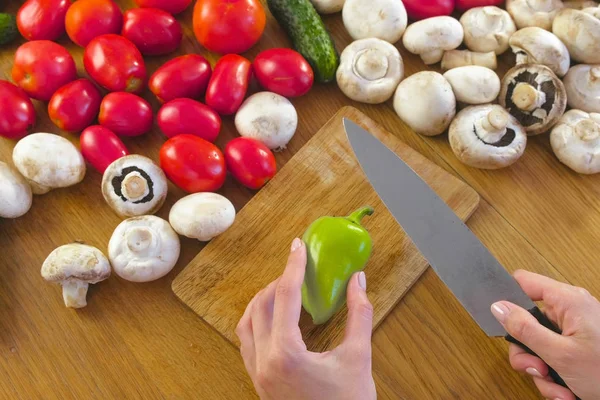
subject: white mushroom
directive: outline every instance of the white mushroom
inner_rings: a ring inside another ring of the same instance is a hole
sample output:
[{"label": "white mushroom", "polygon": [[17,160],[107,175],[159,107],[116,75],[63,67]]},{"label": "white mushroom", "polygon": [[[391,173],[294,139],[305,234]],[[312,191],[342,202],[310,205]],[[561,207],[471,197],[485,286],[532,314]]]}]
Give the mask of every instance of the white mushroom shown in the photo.
[{"label": "white mushroom", "polygon": [[514,116],[525,129],[529,136],[543,133],[551,129],[558,121],[565,111],[567,100],[564,85],[551,69],[543,65],[529,64],[523,64],[514,67],[506,73],[502,81],[502,86],[499,98],[500,104]]},{"label": "white mushroom", "polygon": [[460,20],[464,30],[464,41],[466,45],[470,50],[478,52],[488,52],[492,51],[499,55],[505,52],[509,47],[508,41],[511,35],[516,31],[516,27],[509,13],[495,6],[486,6],[484,7],[477,7],[470,9],[463,14]]},{"label": "white mushroom", "polygon": [[44,279],[50,282],[62,284],[63,297],[66,307],[75,308],[81,308],[87,305],[86,295],[88,290],[89,284],[95,284],[109,278],[111,273],[111,267],[109,262],[105,255],[98,249],[92,246],[76,243],[61,246],[52,251],[43,263],[41,270],[41,274]]},{"label": "white mushroom", "polygon": [[568,110],[563,116],[551,132],[550,137],[551,145],[554,152],[558,159],[564,164],[576,172],[583,174],[595,174],[600,172],[600,114],[596,113],[589,114],[580,110]]},{"label": "white mushroom", "polygon": [[254,138],[262,142],[272,150],[278,151],[286,148],[287,145],[294,135],[298,124],[298,116],[296,110],[291,102],[287,98],[272,92],[263,91],[254,94],[248,97],[241,105],[235,116],[235,125],[237,130],[241,136]]},{"label": "white mushroom", "polygon": [[563,6],[566,8],[578,9],[579,10],[586,8],[592,7],[596,7],[597,5],[598,4],[594,1],[590,0],[577,0],[573,1],[563,1]]},{"label": "white mushroom", "polygon": [[311,0],[312,5],[315,7],[316,11],[320,14],[331,14],[336,13],[342,10],[343,6],[344,6],[345,0]]},{"label": "white mushroom", "polygon": [[342,12],[343,23],[350,36],[355,40],[367,38],[378,38],[394,44],[400,40],[407,26],[407,14],[402,1],[394,0],[346,0]]},{"label": "white mushroom", "polygon": [[506,9],[513,18],[518,29],[521,29],[526,27],[535,26],[548,30],[552,30],[552,23],[558,12],[564,7],[561,0],[507,0],[506,5]]},{"label": "white mushroom", "polygon": [[165,201],[168,191],[168,184],[167,179],[162,169],[149,158],[141,155],[127,155],[116,160],[108,166],[103,175],[102,184],[102,192],[105,200],[112,209],[121,217],[128,217],[153,214],[161,208]]},{"label": "white mushroom", "polygon": [[153,215],[134,217],[122,221],[115,229],[109,242],[109,259],[117,275],[126,280],[134,282],[147,282],[156,280],[166,275],[173,269],[180,255],[180,242],[177,234],[165,220]]},{"label": "white mushroom", "polygon": [[410,52],[419,55],[425,64],[430,65],[439,62],[442,58],[445,51],[456,49],[462,43],[464,36],[463,28],[459,21],[449,16],[438,16],[417,21],[408,26],[402,38],[404,47]]},{"label": "white mushroom", "polygon": [[477,52],[473,52],[469,50],[451,50],[444,53],[441,63],[441,67],[444,71],[459,67],[474,65],[489,68],[493,70],[497,69],[497,57],[495,52],[489,52],[483,53]]},{"label": "white mushroom", "polygon": [[513,164],[523,155],[527,141],[527,136],[524,129],[515,118],[499,105],[488,104],[468,107],[458,113],[449,128],[449,141],[453,152],[460,161],[472,167],[484,169],[499,169]]},{"label": "white mushroom", "polygon": [[345,48],[341,54],[340,63],[336,75],[338,87],[349,98],[363,103],[378,104],[387,101],[393,94],[404,74],[404,68],[403,61],[397,48],[384,40],[374,38],[355,40]]},{"label": "white mushroom", "polygon": [[83,156],[75,146],[68,140],[61,136],[49,133],[35,133],[25,137],[18,142],[13,150],[13,161],[16,168],[27,180],[31,186],[33,194],[42,195],[53,189],[72,186],[82,181],[86,172],[86,166]]},{"label": "white mushroom", "polygon": [[228,199],[221,195],[216,193],[205,192],[203,193],[197,193],[186,196],[176,202],[170,210],[169,221],[174,230],[181,235],[201,241],[209,241],[227,230],[234,223],[236,212],[234,206]]},{"label": "white mushroom", "polygon": [[562,41],[555,35],[548,31],[538,27],[528,27],[520,30],[511,36],[509,44],[516,56],[516,64],[540,64],[549,67],[557,76],[562,77],[566,74],[570,66],[570,56],[568,50]]},{"label": "white mushroom", "polygon": [[[596,64],[600,63],[600,19],[589,12],[572,9],[563,9],[555,18],[552,28],[553,33],[566,45],[572,59],[579,62],[589,64]],[[596,7],[592,10],[599,10]]]},{"label": "white mushroom", "polygon": [[412,129],[419,134],[427,136],[433,136],[441,134],[446,130],[456,113],[456,99],[450,84],[441,74],[431,71],[422,71],[407,78],[398,85],[394,98],[394,108],[399,117]]},{"label": "white mushroom", "polygon": [[451,85],[457,101],[468,104],[483,104],[495,101],[500,91],[501,82],[497,74],[492,70],[484,67],[476,66],[466,66],[449,70],[443,75]]},{"label": "white mushroom", "polygon": [[593,113],[600,113],[600,65],[595,65],[579,64],[571,68],[563,80],[567,95],[568,104],[571,108]]},{"label": "white mushroom", "polygon": [[32,203],[32,191],[30,186],[17,170],[15,170],[5,163],[0,161],[0,218],[17,218],[22,216],[30,210]]}]

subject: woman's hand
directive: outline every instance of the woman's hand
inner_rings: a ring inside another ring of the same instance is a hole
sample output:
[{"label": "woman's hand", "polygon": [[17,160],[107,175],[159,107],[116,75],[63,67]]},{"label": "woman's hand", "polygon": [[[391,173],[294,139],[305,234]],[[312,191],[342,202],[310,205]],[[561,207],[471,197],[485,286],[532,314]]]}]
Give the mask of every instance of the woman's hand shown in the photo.
[{"label": "woman's hand", "polygon": [[238,325],[236,331],[241,343],[241,353],[247,370],[261,399],[286,400],[322,399],[371,400],[377,397],[371,369],[371,339],[373,310],[366,294],[366,280],[363,272],[352,275],[347,290],[348,320],[344,339],[340,346],[329,352],[315,353],[307,350],[298,325],[301,311],[301,291],[306,265],[306,247],[299,238],[292,243],[291,253],[283,275],[261,291],[252,299]]},{"label": "woman's hand", "polygon": [[[586,290],[556,281],[544,276],[524,271],[516,271],[514,277],[526,293],[533,301],[544,301],[543,313],[562,330],[562,335],[557,334],[544,327],[526,310],[509,302],[504,301],[496,303],[492,307],[492,312],[509,334],[538,354],[541,359],[527,353],[519,346],[511,343],[509,351],[510,363],[515,370],[532,375],[536,385],[543,396],[549,399],[571,400],[575,399],[574,393],[583,400],[593,400],[600,399],[600,302]],[[548,364],[562,377],[573,392],[556,384],[548,376]]]}]

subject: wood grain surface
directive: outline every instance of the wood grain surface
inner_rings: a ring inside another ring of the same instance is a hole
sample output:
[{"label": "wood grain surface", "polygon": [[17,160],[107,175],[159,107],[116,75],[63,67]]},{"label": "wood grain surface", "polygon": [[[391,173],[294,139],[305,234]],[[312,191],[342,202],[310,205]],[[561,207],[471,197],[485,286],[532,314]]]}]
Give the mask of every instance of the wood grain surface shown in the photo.
[{"label": "wood grain surface", "polygon": [[[115,277],[91,287],[86,308],[76,311],[64,308],[59,287],[44,282],[40,275],[41,263],[55,247],[79,239],[105,250],[111,234],[120,220],[103,202],[100,190],[101,176],[90,168],[82,184],[36,197],[30,213],[16,220],[0,220],[0,399],[257,399],[237,349],[187,307],[170,291],[173,278],[202,250],[202,243],[182,238],[182,253],[176,268],[162,280],[138,285]],[[587,288],[595,295],[600,296],[599,210],[600,176],[577,176],[559,163],[550,150],[548,134],[530,139],[524,157],[512,167],[498,171],[480,171],[464,166],[452,155],[446,134],[431,139],[410,132],[394,112],[390,101],[374,107],[348,100],[334,84],[315,85],[308,95],[292,100],[300,116],[298,129],[287,150],[276,155],[280,168],[343,106],[353,105],[421,154],[476,189],[482,197],[479,209],[469,220],[469,226],[510,272],[522,267]],[[430,268],[403,298],[373,334],[373,369],[380,399],[542,399],[529,378],[513,371],[508,364],[506,341],[486,337]],[[169,56],[145,58],[149,74],[172,56],[193,53],[204,54],[213,65],[219,57],[200,47],[192,33],[192,6],[177,17],[185,30],[181,49]],[[274,47],[289,47],[291,43],[269,13],[265,32],[257,46],[244,55],[251,60],[261,50]],[[158,151],[165,138],[156,126],[143,137],[123,139],[131,151],[158,159]],[[219,192],[229,198],[239,211],[255,193],[229,179]],[[339,14],[323,17],[340,51],[350,42]],[[59,131],[48,119],[45,103],[34,102],[39,115],[35,130],[60,133],[77,144],[78,136]],[[0,79],[10,79],[14,53],[22,39],[0,49]],[[399,42],[407,76],[425,69],[439,70],[439,65],[426,67],[419,58],[405,51]],[[237,135],[231,118],[226,118],[217,144],[221,146]],[[158,215],[165,218],[172,204],[185,193],[170,184],[168,199]],[[64,37],[59,42],[70,50],[83,77],[82,50]],[[10,161],[14,142],[0,139],[0,160]],[[514,63],[514,55],[507,53],[501,57],[498,72],[500,76]],[[22,1],[0,1],[0,12],[16,12]],[[157,112],[159,104],[147,89],[143,94]],[[132,0],[117,1],[123,11],[135,6]]]}]

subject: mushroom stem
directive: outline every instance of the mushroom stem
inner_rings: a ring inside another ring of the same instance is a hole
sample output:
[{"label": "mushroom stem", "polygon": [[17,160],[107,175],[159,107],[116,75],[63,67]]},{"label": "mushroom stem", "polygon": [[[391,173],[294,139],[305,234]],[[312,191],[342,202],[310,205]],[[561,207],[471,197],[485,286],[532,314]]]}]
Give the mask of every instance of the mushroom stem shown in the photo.
[{"label": "mushroom stem", "polygon": [[580,137],[584,141],[590,142],[595,141],[600,137],[600,126],[596,122],[591,119],[584,119],[577,123],[575,127],[575,131],[576,135]]},{"label": "mushroom stem", "polygon": [[386,76],[388,69],[388,59],[382,52],[377,49],[366,49],[359,52],[356,57],[356,62],[354,66],[354,73],[369,81],[374,81],[382,78]]},{"label": "mushroom stem", "polygon": [[140,254],[145,252],[149,248],[155,247],[155,237],[151,229],[144,227],[135,227],[130,229],[127,235],[126,239],[128,248],[132,253],[136,254]]},{"label": "mushroom stem", "polygon": [[500,106],[494,106],[492,110],[488,114],[486,118],[482,120],[482,128],[488,132],[503,132],[505,131],[509,121],[508,112]]},{"label": "mushroom stem", "polygon": [[88,283],[77,279],[67,280],[62,283],[63,292],[63,296],[64,302],[67,307],[76,308],[82,308],[87,305],[86,298],[87,293],[89,285]]},{"label": "mushroom stem", "polygon": [[530,112],[536,109],[541,107],[546,101],[546,96],[544,92],[538,90],[529,84],[527,83],[519,82],[515,88],[511,97],[512,101],[519,109]]},{"label": "mushroom stem", "polygon": [[422,61],[427,65],[430,65],[435,64],[441,61],[444,53],[444,51],[440,49],[436,49],[428,52],[422,53],[421,56]]},{"label": "mushroom stem", "polygon": [[141,176],[139,172],[132,172],[126,176],[121,185],[121,190],[123,195],[131,201],[135,201],[144,198],[148,193],[148,183],[146,179]]}]

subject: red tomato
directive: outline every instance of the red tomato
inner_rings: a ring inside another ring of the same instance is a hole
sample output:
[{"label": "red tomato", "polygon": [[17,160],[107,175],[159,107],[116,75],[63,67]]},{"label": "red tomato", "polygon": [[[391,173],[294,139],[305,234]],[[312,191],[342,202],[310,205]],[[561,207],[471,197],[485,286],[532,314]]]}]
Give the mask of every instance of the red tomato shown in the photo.
[{"label": "red tomato", "polygon": [[132,42],[122,36],[114,34],[107,34],[99,36],[91,41],[85,49],[84,56],[84,66],[88,74],[99,84],[110,91],[116,92],[123,91],[134,93],[141,92],[145,84],[147,76],[144,60],[140,52]]},{"label": "red tomato", "polygon": [[232,53],[242,53],[248,50],[257,43],[264,31],[266,20],[264,8],[259,0],[198,0],[194,6],[193,15],[193,27],[196,38],[209,51],[225,54]]},{"label": "red tomato", "polygon": [[63,130],[71,132],[79,132],[91,124],[98,114],[102,96],[100,92],[93,83],[86,79],[82,78],[67,84],[56,91],[50,100],[48,107],[49,117],[56,126]]},{"label": "red tomato", "polygon": [[64,47],[51,41],[45,40],[38,40],[26,42],[18,48],[15,54],[15,59],[12,71],[12,79],[19,86],[32,98],[43,101],[48,101],[56,90],[77,78],[76,66],[72,57]]},{"label": "red tomato", "polygon": [[224,153],[227,167],[234,177],[237,180],[245,186],[251,189],[259,189],[265,185],[277,172],[276,160],[273,154],[269,148],[261,142],[255,139],[246,137],[239,137],[228,142],[225,148]]},{"label": "red tomato", "polygon": [[147,8],[156,8],[161,9],[168,12],[172,14],[177,14],[183,12],[190,4],[193,0],[135,0],[136,4],[140,7]]},{"label": "red tomato", "polygon": [[255,58],[253,62],[253,72],[261,86],[267,90],[276,93],[285,97],[294,97],[301,96],[307,93],[313,85],[314,79],[313,71],[310,65],[300,53],[288,48],[274,48],[260,52]]},{"label": "red tomato", "polygon": [[235,54],[231,54],[221,57],[216,64],[207,88],[205,99],[207,105],[223,115],[230,115],[236,112],[243,101],[246,94],[252,70],[250,61],[243,57]]},{"label": "red tomato", "polygon": [[124,22],[122,35],[134,43],[143,55],[161,55],[173,52],[178,48],[181,42],[183,33],[179,22],[170,14],[165,11],[154,8],[139,8],[126,11],[124,15]]},{"label": "red tomato", "polygon": [[101,125],[109,129],[118,135],[129,136],[138,136],[147,132],[151,129],[153,122],[153,114],[150,104],[142,98],[134,94],[126,92],[113,92],[105,96],[101,103],[98,120]]},{"label": "red tomato", "polygon": [[36,113],[33,104],[27,95],[24,90],[5,80],[0,80],[0,136],[11,139],[21,139],[30,133],[30,129],[35,125],[36,119]]},{"label": "red tomato", "polygon": [[402,0],[409,18],[412,20],[419,20],[437,16],[446,16],[452,14],[455,4],[455,0]]},{"label": "red tomato", "polygon": [[24,38],[28,40],[56,40],[65,33],[65,17],[68,9],[71,4],[71,0],[27,0],[19,9],[17,15],[17,26],[19,31]]},{"label": "red tomato", "polygon": [[157,122],[164,135],[170,138],[179,134],[192,134],[211,142],[215,141],[221,129],[221,119],[218,114],[209,107],[195,100],[184,98],[180,98],[171,101],[163,105],[157,115]]},{"label": "red tomato", "polygon": [[110,0],[76,0],[70,7],[66,15],[66,30],[68,35],[73,42],[82,47],[87,46],[91,40],[100,35],[112,33],[120,33],[123,22],[122,12],[114,1]]},{"label": "red tomato", "polygon": [[162,103],[178,98],[189,98],[196,99],[201,97],[205,93],[212,71],[210,63],[200,55],[190,54],[175,58],[167,62],[157,69],[154,74],[150,77],[149,84],[150,89]]},{"label": "red tomato", "polygon": [[185,191],[189,193],[217,191],[224,184],[226,177],[226,166],[222,152],[213,144],[199,137],[189,134],[182,134],[167,140],[160,149],[160,166],[171,181]]},{"label": "red tomato", "polygon": [[80,134],[80,148],[83,156],[96,170],[102,174],[111,163],[120,158],[129,154],[127,148],[115,133],[106,128],[99,125],[95,125],[87,128]]},{"label": "red tomato", "polygon": [[477,7],[490,6],[501,6],[504,2],[504,0],[456,0],[456,6],[457,10],[461,11],[465,11],[469,9]]}]

